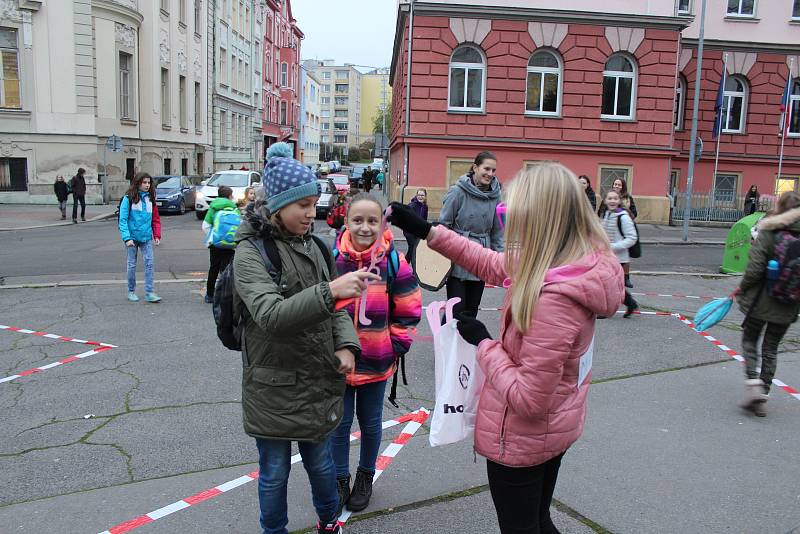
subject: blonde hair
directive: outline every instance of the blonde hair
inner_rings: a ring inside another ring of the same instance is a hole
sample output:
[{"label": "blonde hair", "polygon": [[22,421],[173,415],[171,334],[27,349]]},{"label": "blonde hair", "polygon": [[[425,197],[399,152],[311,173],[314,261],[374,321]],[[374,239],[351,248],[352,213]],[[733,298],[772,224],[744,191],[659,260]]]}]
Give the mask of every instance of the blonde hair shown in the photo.
[{"label": "blonde hair", "polygon": [[561,164],[545,162],[519,172],[506,190],[507,220],[505,233],[506,253],[505,258],[506,270],[511,279],[511,315],[516,327],[523,331],[529,328],[547,271],[551,268],[572,263],[596,250],[609,250],[608,239],[590,205],[585,201],[585,193],[579,183],[575,174]]}]

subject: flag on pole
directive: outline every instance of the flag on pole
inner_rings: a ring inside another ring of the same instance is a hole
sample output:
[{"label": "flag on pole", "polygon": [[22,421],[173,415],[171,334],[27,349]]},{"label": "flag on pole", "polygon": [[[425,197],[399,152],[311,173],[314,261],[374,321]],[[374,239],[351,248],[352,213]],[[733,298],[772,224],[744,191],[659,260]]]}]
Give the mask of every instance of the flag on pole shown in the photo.
[{"label": "flag on pole", "polygon": [[723,72],[718,90],[714,109],[715,111],[715,119],[712,134],[712,138],[716,139],[722,130],[722,123],[724,119],[722,114],[724,98],[724,89],[726,77],[725,67],[723,67]]},{"label": "flag on pole", "polygon": [[787,78],[786,86],[782,96],[780,108],[781,113],[780,134],[783,136],[790,122],[791,118],[790,100],[791,96],[792,77],[791,72]]}]

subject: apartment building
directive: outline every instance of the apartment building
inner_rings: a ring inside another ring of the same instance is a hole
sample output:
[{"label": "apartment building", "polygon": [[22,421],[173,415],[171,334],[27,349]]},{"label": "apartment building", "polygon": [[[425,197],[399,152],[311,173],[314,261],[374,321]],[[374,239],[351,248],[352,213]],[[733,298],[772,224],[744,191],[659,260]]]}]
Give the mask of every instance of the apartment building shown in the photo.
[{"label": "apartment building", "polygon": [[[207,21],[202,0],[179,0],[98,2],[90,0],[64,0],[49,2],[28,0],[24,2],[4,2],[0,14],[0,42],[3,82],[0,94],[0,202],[53,203],[52,185],[57,175],[73,176],[79,166],[87,170],[87,200],[92,203],[121,197],[134,173],[141,170],[154,174],[198,174],[209,171],[213,160],[209,126],[207,122]],[[107,141],[113,135],[122,139],[122,151],[107,150]]]},{"label": "apartment building", "polygon": [[[638,203],[641,221],[668,222],[672,196],[685,189],[698,37],[698,0],[653,0],[646,3],[606,0],[599,11],[595,1],[574,0],[557,7],[543,0],[507,1],[415,0],[412,29],[409,2],[400,2],[390,81],[395,92],[391,138],[391,196],[408,200],[415,186],[427,186],[434,211],[446,189],[468,169],[477,151],[491,149],[498,155],[498,178],[508,180],[522,167],[544,160],[560,161],[578,174],[589,175],[594,189],[603,193],[617,177],[625,178]],[[797,188],[800,180],[800,23],[799,0],[708,0],[698,135],[706,146],[695,174],[694,190],[707,190],[716,200],[732,202],[753,183],[768,194]],[[715,175],[714,107],[725,64],[719,165]],[[789,130],[785,140],[780,137],[781,99],[790,80]],[[777,175],[781,141],[784,154],[782,176]],[[412,33],[410,73],[408,33]]]},{"label": "apartment building", "polygon": [[361,91],[362,74],[352,65],[335,65],[333,60],[305,60],[304,64],[320,82],[320,110],[321,126],[320,143],[325,144],[331,144],[344,147],[357,146],[362,142],[371,138],[372,133],[371,128],[366,132],[367,137],[362,136],[361,123]]},{"label": "apartment building", "polygon": [[266,9],[262,2],[254,0],[211,0],[210,14],[214,29],[212,49],[214,69],[212,109],[213,121],[214,169],[256,169],[261,167],[263,144],[261,135],[263,110],[262,88],[263,36],[263,22]]},{"label": "apartment building", "polygon": [[300,142],[300,161],[307,164],[317,163],[320,159],[320,94],[320,84],[314,75],[301,65],[301,85],[303,89],[301,101]]},{"label": "apartment building", "polygon": [[360,129],[362,141],[374,140],[376,145],[376,157],[380,154],[382,148],[385,152],[388,148],[388,138],[381,139],[379,135],[374,134],[374,122],[384,109],[388,109],[392,100],[392,91],[389,82],[389,68],[371,70],[361,76],[361,120]]}]

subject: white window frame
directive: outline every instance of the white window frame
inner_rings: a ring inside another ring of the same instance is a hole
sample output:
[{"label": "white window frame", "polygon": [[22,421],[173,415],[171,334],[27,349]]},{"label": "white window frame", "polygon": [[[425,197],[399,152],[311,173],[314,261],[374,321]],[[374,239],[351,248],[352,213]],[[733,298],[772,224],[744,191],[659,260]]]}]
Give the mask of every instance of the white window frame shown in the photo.
[{"label": "white window frame", "polygon": [[194,122],[195,130],[201,130],[202,122],[202,86],[200,82],[194,82]]},{"label": "white window frame", "polygon": [[686,81],[683,76],[679,74],[676,87],[676,100],[677,102],[675,111],[676,115],[673,119],[673,127],[675,131],[682,131],[685,125],[684,123],[685,109],[687,86]]},{"label": "white window frame", "polygon": [[[738,75],[728,76],[727,80],[737,80],[743,85],[743,91],[730,91],[725,89],[723,95],[723,105],[722,110],[723,112],[721,133],[732,134],[740,134],[744,133],[747,114],[748,96],[748,83],[744,78]],[[742,98],[740,121],[738,129],[733,129],[728,127],[731,116],[731,104],[734,98]]]},{"label": "white window frame", "polygon": [[3,47],[0,52],[13,53],[16,57],[16,76],[17,90],[19,94],[19,106],[14,107],[7,105],[5,87],[5,68],[3,64],[2,54],[0,54],[0,108],[9,109],[23,109],[23,104],[22,83],[20,77],[20,57],[18,41],[19,41],[19,30],[16,28],[2,28],[5,30],[13,32],[16,39],[15,49]]},{"label": "white window frame", "polygon": [[[606,164],[600,164],[598,168],[598,182],[597,180],[599,194],[604,198],[605,194],[612,188],[614,181],[618,178],[623,178],[627,186],[628,193],[632,194],[633,171],[633,167],[628,165]],[[606,170],[613,172],[620,171],[624,172],[624,176],[612,176],[612,180],[608,185],[604,185],[603,180],[603,171]]]},{"label": "white window frame", "polygon": [[170,108],[170,92],[169,73],[169,69],[161,68],[161,111],[162,127],[170,127],[171,123]]},{"label": "white window frame", "polygon": [[228,60],[228,56],[227,49],[221,46],[220,46],[219,50],[220,58],[219,64],[220,72],[220,82],[222,85],[229,86]]},{"label": "white window frame", "polygon": [[[787,136],[791,138],[796,138],[800,137],[800,78],[795,78],[792,83],[789,104],[787,110],[789,114],[789,126],[787,130]],[[791,119],[794,114],[798,115],[797,125],[797,129],[793,131]]]},{"label": "white window frame", "polygon": [[288,87],[288,65],[285,61],[280,64],[280,86],[284,88]]},{"label": "white window frame", "polygon": [[279,121],[280,125],[285,125],[283,126],[289,125],[289,116],[288,105],[286,100],[281,100],[279,108]]},{"label": "white window frame", "polygon": [[201,35],[202,21],[202,0],[194,0],[194,28],[193,30],[196,35]]},{"label": "white window frame", "polygon": [[[742,13],[742,11],[744,0],[728,0],[728,6],[726,6],[726,17],[749,18],[755,18],[758,6],[758,0],[753,0],[753,13]],[[738,2],[738,10],[734,13],[729,11],[730,1]]]},{"label": "white window frame", "polygon": [[188,105],[187,84],[185,76],[179,75],[179,126],[182,131],[188,129]]},{"label": "white window frame", "polygon": [[[526,76],[526,82],[525,115],[534,116],[557,117],[561,115],[562,106],[563,82],[563,64],[559,55],[553,51],[548,49],[542,49],[532,52],[531,59],[537,54],[548,54],[556,59],[558,67],[554,68],[550,67],[528,66]],[[556,111],[536,111],[527,109],[528,95],[528,78],[530,74],[540,74],[540,96],[539,107],[543,108],[545,78],[545,74],[555,74],[557,77],[557,90]]]},{"label": "white window frame", "polygon": [[[447,96],[448,112],[463,113],[477,112],[481,113],[485,111],[486,99],[487,61],[483,51],[479,46],[472,44],[465,44],[456,48],[451,55],[448,71],[448,87]],[[464,69],[464,92],[462,100],[465,106],[452,106],[450,102],[452,75],[455,69]],[[480,97],[481,105],[478,107],[470,107],[466,105],[468,97],[469,79],[469,72],[473,70],[477,70],[481,72],[481,86]],[[482,60],[481,64],[475,63],[452,62],[452,57],[460,50],[466,47],[473,48],[480,54]]]},{"label": "white window frame", "polygon": [[[118,51],[119,94],[119,119],[134,120],[135,114],[133,104],[134,100],[133,95],[133,88],[135,85],[133,82],[133,55],[124,51]],[[123,56],[127,64],[123,70]]]},{"label": "white window frame", "polygon": [[[603,74],[603,83],[606,77],[611,77],[615,79],[614,100],[614,108],[615,114],[601,114],[601,119],[614,120],[635,120],[637,89],[637,75],[638,71],[636,63],[633,59],[623,54],[614,54],[608,58],[606,64],[615,56],[620,56],[631,64],[632,68],[632,72],[618,71],[609,71],[604,69]],[[631,90],[631,96],[630,113],[627,115],[621,115],[617,114],[619,101],[619,85],[620,79],[632,79]],[[604,95],[602,93],[602,84],[601,87],[601,111],[602,109],[602,99]]]},{"label": "white window frame", "polygon": [[[692,0],[676,0],[677,4],[676,3],[676,8],[678,15],[690,15],[692,11]],[[681,9],[681,3],[685,1],[687,8],[685,9]]]},{"label": "white window frame", "polygon": [[[712,202],[719,203],[721,202],[736,205],[738,201],[739,192],[742,175],[737,172],[729,172],[719,171],[714,175],[713,190],[713,195]],[[720,190],[717,184],[719,177],[734,178],[734,187],[732,197],[731,199],[725,198],[720,199],[716,196]]]}]

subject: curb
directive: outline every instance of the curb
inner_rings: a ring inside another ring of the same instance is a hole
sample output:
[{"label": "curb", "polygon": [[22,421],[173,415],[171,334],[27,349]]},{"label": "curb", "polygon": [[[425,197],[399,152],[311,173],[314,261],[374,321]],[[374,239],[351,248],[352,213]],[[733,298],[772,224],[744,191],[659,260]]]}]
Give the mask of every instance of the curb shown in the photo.
[{"label": "curb", "polygon": [[679,245],[712,246],[723,246],[727,243],[722,240],[695,240],[683,241],[679,239],[671,240],[659,240],[640,240],[640,243],[644,245],[667,245],[669,246],[674,245],[678,246]]},{"label": "curb", "polygon": [[[44,228],[64,226],[71,226],[75,224],[70,221],[61,222],[37,225],[18,227],[0,227],[0,232],[16,231],[23,230],[39,229]],[[103,214],[92,217],[80,224],[83,224],[116,217],[116,213],[112,213],[108,214]]]},{"label": "curb", "polygon": [[[9,289],[34,289],[47,288],[70,287],[95,286],[114,285],[123,285],[127,284],[127,280],[119,279],[121,280],[75,281],[51,282],[34,283],[18,284],[0,285],[0,290]],[[206,282],[206,278],[185,278],[181,279],[175,279],[155,280],[155,284],[184,283],[202,283]]]}]

